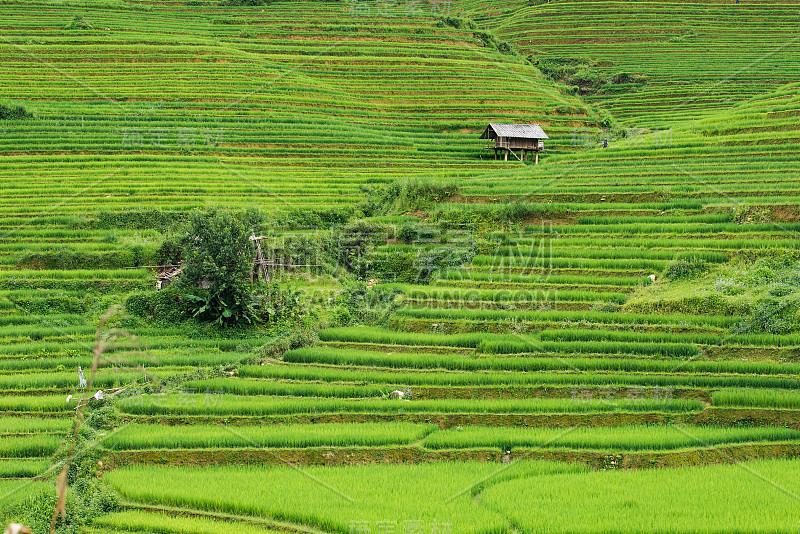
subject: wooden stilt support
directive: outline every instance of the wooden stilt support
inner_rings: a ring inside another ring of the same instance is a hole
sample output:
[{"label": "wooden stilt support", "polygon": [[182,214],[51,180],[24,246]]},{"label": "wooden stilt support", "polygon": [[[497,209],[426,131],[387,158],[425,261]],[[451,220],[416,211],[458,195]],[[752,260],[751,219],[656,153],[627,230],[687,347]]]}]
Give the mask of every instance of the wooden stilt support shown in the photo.
[{"label": "wooden stilt support", "polygon": [[498,156],[497,152],[497,148],[495,148],[494,151],[494,159],[497,160],[497,156]]},{"label": "wooden stilt support", "polygon": [[504,153],[504,161],[507,161],[508,159],[508,154],[510,150],[511,149],[506,149]]},{"label": "wooden stilt support", "polygon": [[254,260],[255,269],[251,270],[251,284],[258,280],[260,276],[265,282],[269,282],[269,274],[267,268],[267,260],[264,258],[260,242],[265,236],[257,237],[253,233],[249,239],[254,242],[256,249]]},{"label": "wooden stilt support", "polygon": [[538,157],[538,151],[536,151],[535,160],[535,164],[539,165],[538,164],[539,155]]}]

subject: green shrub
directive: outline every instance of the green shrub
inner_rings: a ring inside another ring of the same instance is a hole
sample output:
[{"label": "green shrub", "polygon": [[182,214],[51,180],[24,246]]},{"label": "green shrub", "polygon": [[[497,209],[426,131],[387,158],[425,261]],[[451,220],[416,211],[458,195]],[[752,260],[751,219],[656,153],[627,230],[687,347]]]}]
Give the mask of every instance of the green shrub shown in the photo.
[{"label": "green shrub", "polygon": [[410,244],[418,240],[419,234],[418,225],[407,224],[401,227],[397,234],[397,239],[401,242],[406,244]]},{"label": "green shrub", "polygon": [[603,110],[600,114],[599,125],[604,128],[613,128],[614,124],[614,120],[612,115],[607,111]]},{"label": "green shrub", "polygon": [[256,313],[261,321],[275,323],[280,320],[286,320],[295,322],[305,315],[307,311],[302,293],[294,290],[290,287],[283,287],[275,282],[267,284],[261,284],[254,292],[254,304]]},{"label": "green shrub", "polygon": [[25,310],[27,314],[43,315],[59,313],[81,314],[87,311],[87,302],[79,297],[64,294],[60,294],[40,296],[34,294],[32,295],[23,295],[19,296],[15,295],[5,297],[18,307]]},{"label": "green shrub", "polygon": [[800,295],[795,287],[793,292],[784,294],[780,297],[768,295],[758,300],[750,316],[735,328],[736,333],[754,333],[787,334],[800,331]]},{"label": "green shrub", "polygon": [[481,40],[484,47],[492,48],[505,55],[517,56],[519,55],[512,45],[505,41],[500,41],[495,37],[493,33],[486,31],[479,31],[474,33],[475,37]]},{"label": "green shrub", "polygon": [[88,220],[88,227],[95,229],[153,229],[164,232],[181,224],[185,219],[185,213],[181,211],[172,211],[155,208],[141,208],[115,212],[100,211]]},{"label": "green shrub", "polygon": [[374,192],[368,200],[361,208],[364,213],[371,216],[399,214],[427,209],[439,203],[447,201],[457,194],[457,186],[451,183],[415,178],[399,179]]},{"label": "green shrub", "polygon": [[76,14],[73,18],[71,22],[66,26],[66,29],[88,30],[93,30],[94,26],[86,20],[84,16]]},{"label": "green shrub", "polygon": [[155,251],[154,256],[154,262],[158,265],[177,265],[182,261],[183,250],[180,241],[177,237],[167,237]]},{"label": "green shrub", "polygon": [[610,81],[612,85],[613,84],[646,84],[648,79],[639,74],[632,73],[626,72],[620,72],[612,77]]},{"label": "green shrub", "polygon": [[374,247],[385,244],[388,238],[394,235],[394,229],[388,225],[362,220],[357,220],[337,229],[323,246],[327,256],[337,268],[343,268],[361,278],[365,277],[370,269],[371,259],[368,254]]},{"label": "green shrub", "polygon": [[400,291],[392,288],[384,287],[368,287],[367,282],[357,281],[345,281],[343,290],[334,298],[334,306],[339,309],[337,324],[342,327],[351,324],[378,325],[385,325],[389,318],[399,305],[396,298]]},{"label": "green shrub", "polygon": [[453,203],[438,204],[431,213],[431,220],[436,221],[444,225],[458,226],[463,225],[478,225],[487,229],[498,230],[498,225],[517,226],[531,219],[540,217],[545,218],[559,212],[563,208],[553,205],[519,201],[509,203],[493,204],[477,204],[469,205]]},{"label": "green shrub", "polygon": [[[627,72],[621,72],[611,76],[594,69],[598,66],[598,62],[590,58],[578,56],[528,56],[528,61],[535,66],[548,78],[569,86],[571,94],[590,95],[600,92],[611,93],[629,92],[637,87],[647,83],[647,78],[639,74]],[[606,128],[612,127],[612,120],[604,120],[601,125]]]},{"label": "green shrub", "polygon": [[19,120],[32,118],[33,114],[26,109],[23,105],[5,101],[0,101],[0,120]]},{"label": "green shrub", "polygon": [[272,339],[255,351],[259,358],[270,358],[277,359],[282,357],[285,352],[304,347],[313,345],[318,341],[317,332],[317,325],[315,321],[307,317],[300,320],[287,331]]},{"label": "green shrub", "polygon": [[440,19],[440,22],[444,25],[452,27],[458,29],[477,29],[478,27],[476,23],[472,20],[468,18],[456,17],[452,17],[448,16]]},{"label": "green shrub", "polygon": [[65,248],[53,251],[30,253],[23,255],[17,264],[17,269],[54,270],[93,269],[117,269],[151,264],[155,260],[156,251],[149,247],[136,245],[126,249],[119,249],[108,252],[99,252],[77,251]]},{"label": "green shrub", "polygon": [[290,229],[306,228],[323,229],[327,229],[337,225],[341,225],[345,224],[351,220],[355,214],[355,209],[350,207],[318,209],[311,208],[293,209],[280,218],[280,226]]},{"label": "green shrub", "polygon": [[[66,500],[66,519],[63,523],[59,517],[56,530],[56,534],[80,534],[95,518],[115,510],[119,504],[116,492],[99,480],[86,479],[77,481],[68,488]],[[52,485],[46,484],[25,498],[15,503],[4,512],[4,519],[21,523],[27,525],[34,533],[50,532],[50,521],[57,504],[56,493]]]},{"label": "green shrub", "polygon": [[258,6],[269,5],[273,0],[224,0],[220,5],[237,6]]},{"label": "green shrub", "polygon": [[416,277],[410,281],[414,283],[427,284],[439,277],[442,273],[454,268],[458,268],[470,263],[475,254],[475,249],[458,246],[443,246],[422,250],[415,258],[413,264]]},{"label": "green shrub", "polygon": [[139,292],[129,295],[125,302],[125,310],[131,315],[148,319],[159,325],[166,326],[177,324],[184,319],[184,310],[181,303],[180,291],[174,284],[158,291],[147,291]]},{"label": "green shrub", "polygon": [[664,272],[664,276],[671,281],[694,278],[701,275],[709,270],[709,264],[703,259],[693,257],[677,259],[669,265]]}]

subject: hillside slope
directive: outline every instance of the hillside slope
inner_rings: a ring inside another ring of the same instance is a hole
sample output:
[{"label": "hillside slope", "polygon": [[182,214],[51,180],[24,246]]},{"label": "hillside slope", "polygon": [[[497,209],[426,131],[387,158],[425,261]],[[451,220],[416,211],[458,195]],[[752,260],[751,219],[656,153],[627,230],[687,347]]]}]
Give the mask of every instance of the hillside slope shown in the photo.
[{"label": "hillside slope", "polygon": [[27,1],[3,4],[4,15],[0,85],[3,95],[33,111],[33,119],[4,121],[0,134],[1,173],[16,178],[15,194],[26,202],[11,211],[23,213],[45,212],[54,199],[38,194],[44,190],[90,200],[93,207],[115,210],[138,206],[144,200],[172,210],[203,205],[206,199],[231,204],[278,208],[350,204],[356,200],[359,184],[388,181],[401,175],[456,176],[487,165],[478,158],[483,143],[476,138],[488,121],[541,122],[554,139],[548,148],[573,150],[573,133],[597,131],[597,119],[577,98],[564,95],[532,67],[485,46],[473,31],[441,27],[428,9],[409,16],[364,16],[344,2],[275,2],[263,7],[188,6],[182,3],[119,2],[106,5],[82,2],[42,3]]},{"label": "hillside slope", "polygon": [[626,125],[665,128],[678,122],[695,119],[709,111],[725,109],[734,103],[774,90],[778,86],[796,81],[800,73],[800,3],[792,1],[697,2],[686,0],[671,2],[561,0],[533,5],[513,1],[459,0],[453,3],[455,11],[471,17],[539,62],[554,61],[579,66],[570,75],[575,85],[588,86],[587,100],[609,110]]},{"label": "hillside slope", "polygon": [[[709,101],[672,114],[662,97],[678,86],[689,100],[706,91],[703,70],[664,71],[642,45],[659,18],[649,2],[554,2],[539,6],[479,0],[453,1],[450,15],[464,13],[524,47],[525,31],[547,34],[545,17],[571,31],[590,18],[623,38],[617,49],[584,24],[587,51],[614,49],[607,72],[636,67],[651,80],[633,92],[576,97],[513,54],[503,54],[463,20],[439,21],[427,2],[410,14],[395,3],[276,2],[254,7],[221,6],[211,2],[41,1],[11,0],[3,4],[0,86],[35,116],[0,121],[0,479],[0,519],[26,520],[44,509],[41,532],[49,527],[53,479],[66,452],[77,397],[125,387],[122,394],[91,402],[68,511],[92,523],[68,528],[92,534],[204,533],[457,534],[664,530],[684,533],[796,529],[800,436],[800,83],[782,83],[793,74],[794,57],[769,81],[768,54],[755,71],[764,82],[727,99],[721,84]],[[296,269],[275,271],[273,279],[317,315],[298,305],[278,327],[225,330],[181,320],[172,291],[156,291],[152,265],[163,260],[157,251],[192,207],[261,210],[265,223],[253,225]],[[539,165],[481,159],[477,132],[490,120],[543,123],[553,138]],[[78,366],[88,375],[98,335],[121,335],[116,326],[136,335],[107,350],[91,390],[78,387]],[[677,3],[662,8],[681,15],[665,31],[676,33],[693,10],[706,16],[734,5]],[[725,57],[705,53],[700,31],[662,48],[692,45],[699,59],[715,58],[713,80],[731,66]],[[617,112],[627,127],[603,132],[599,101]],[[783,5],[775,10],[780,33],[792,34]],[[746,4],[755,20],[768,20],[766,4]],[[128,315],[99,320],[112,305],[124,305]],[[548,54],[572,53],[553,35]],[[636,22],[639,42],[625,33]]]}]

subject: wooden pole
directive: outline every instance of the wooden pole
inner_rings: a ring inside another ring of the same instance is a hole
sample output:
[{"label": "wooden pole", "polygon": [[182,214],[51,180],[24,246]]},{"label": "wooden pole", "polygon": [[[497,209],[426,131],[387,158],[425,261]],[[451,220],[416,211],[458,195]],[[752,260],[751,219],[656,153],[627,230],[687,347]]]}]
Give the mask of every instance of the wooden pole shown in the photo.
[{"label": "wooden pole", "polygon": [[538,150],[536,151],[535,160],[535,164],[539,165],[538,164],[538,160],[539,158],[538,154]]},{"label": "wooden pole", "polygon": [[506,149],[504,153],[504,161],[507,161],[508,159],[508,153],[510,150],[511,149]]}]

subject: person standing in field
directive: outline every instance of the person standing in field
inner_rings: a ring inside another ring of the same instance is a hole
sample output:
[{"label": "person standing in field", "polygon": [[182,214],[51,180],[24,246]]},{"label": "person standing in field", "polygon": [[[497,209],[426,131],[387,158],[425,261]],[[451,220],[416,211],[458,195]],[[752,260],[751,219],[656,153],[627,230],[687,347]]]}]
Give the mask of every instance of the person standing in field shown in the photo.
[{"label": "person standing in field", "polygon": [[607,148],[608,146],[608,141],[606,137],[603,141],[603,148]]}]

